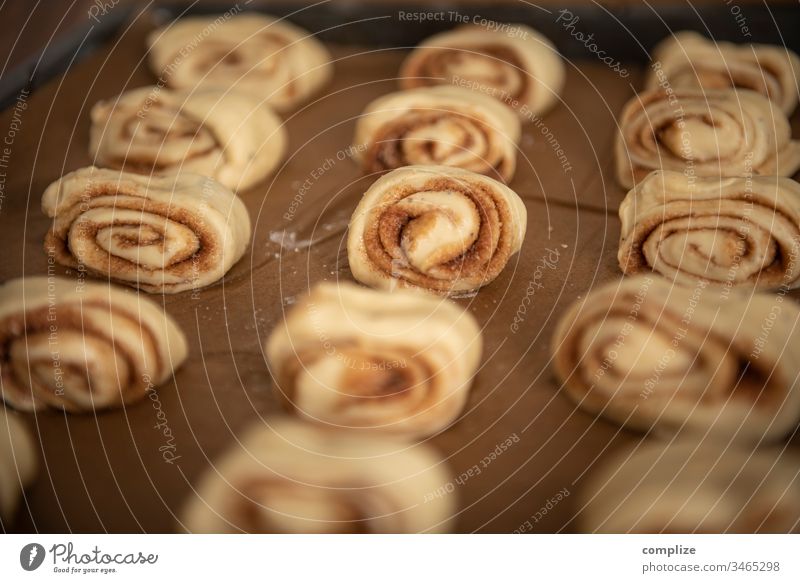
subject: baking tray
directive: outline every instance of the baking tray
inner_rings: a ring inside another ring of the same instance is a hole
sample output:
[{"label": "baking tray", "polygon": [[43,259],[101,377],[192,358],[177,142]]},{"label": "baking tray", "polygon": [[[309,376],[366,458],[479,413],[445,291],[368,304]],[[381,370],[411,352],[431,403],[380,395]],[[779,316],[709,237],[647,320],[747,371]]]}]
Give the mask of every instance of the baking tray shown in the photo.
[{"label": "baking tray", "polygon": [[[189,338],[190,359],[158,393],[158,401],[146,400],[122,410],[86,416],[49,412],[23,416],[41,442],[41,471],[13,522],[2,529],[20,532],[170,532],[176,529],[177,513],[199,475],[250,425],[281,411],[260,347],[296,297],[317,281],[351,280],[345,252],[346,224],[369,181],[344,153],[351,142],[356,117],[373,98],[397,89],[395,74],[407,49],[443,24],[397,25],[397,14],[415,7],[323,3],[310,7],[270,4],[268,10],[319,33],[335,54],[336,76],[324,93],[285,119],[291,140],[288,159],[275,177],[241,195],[255,224],[251,248],[220,284],[194,294],[154,297],[179,322]],[[533,532],[574,532],[582,479],[611,453],[644,437],[577,410],[561,393],[549,367],[549,341],[560,313],[591,288],[621,276],[615,261],[620,226],[615,212],[625,193],[613,180],[612,148],[618,112],[641,84],[647,50],[671,29],[689,28],[734,41],[741,30],[720,7],[574,7],[585,32],[596,32],[597,43],[624,62],[629,74],[625,79],[601,63],[556,22],[557,11],[525,6],[451,7],[437,4],[433,9],[532,24],[553,39],[568,59],[563,103],[539,122],[524,127],[517,173],[510,185],[527,204],[530,226],[522,249],[496,281],[473,297],[457,299],[484,326],[485,356],[463,415],[453,427],[429,441],[447,458],[459,504],[456,531],[511,532],[529,521]],[[46,52],[37,59],[50,69],[29,68],[2,79],[2,93],[11,105],[0,115],[0,130],[12,136],[0,210],[0,278],[45,274],[75,276],[59,266],[49,266],[42,245],[49,222],[39,209],[44,188],[66,172],[88,165],[89,109],[97,101],[157,80],[145,67],[144,36],[161,21],[199,9],[171,3],[148,9],[134,7],[111,26],[96,29],[104,36],[70,45],[68,34],[57,55]],[[772,7],[744,5],[754,41],[781,42],[798,49],[797,9],[783,5]],[[510,437],[514,444],[485,465],[480,462]],[[290,220],[284,216],[301,186],[306,193]],[[201,11],[222,12],[226,6],[202,4]],[[167,464],[162,454],[168,446],[177,460]],[[563,165],[553,141],[566,153],[568,168]],[[88,37],[81,31],[71,32],[77,41]],[[335,161],[315,179],[326,160]],[[46,79],[60,65],[62,73]]]}]

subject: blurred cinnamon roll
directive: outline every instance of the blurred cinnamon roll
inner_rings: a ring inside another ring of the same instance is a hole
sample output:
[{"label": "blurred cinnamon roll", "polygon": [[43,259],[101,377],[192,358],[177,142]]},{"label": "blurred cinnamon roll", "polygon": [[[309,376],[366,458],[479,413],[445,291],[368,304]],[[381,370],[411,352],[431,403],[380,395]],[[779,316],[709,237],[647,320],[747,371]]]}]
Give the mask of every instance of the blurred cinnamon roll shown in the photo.
[{"label": "blurred cinnamon roll", "polygon": [[483,93],[498,99],[514,109],[520,117],[529,121],[532,117],[545,113],[557,103],[565,81],[565,66],[551,42],[538,32],[524,25],[512,24],[502,27],[490,28],[469,25],[432,36],[419,45],[404,62],[400,69],[401,87],[407,89],[437,85],[455,85]]},{"label": "blurred cinnamon roll", "polygon": [[357,152],[365,172],[380,172],[414,164],[442,165],[462,168],[506,181],[512,179],[516,165],[516,150],[520,135],[520,121],[509,109],[491,97],[456,87],[439,86],[398,92],[381,97],[370,104],[359,119],[356,128],[353,151]]},{"label": "blurred cinnamon roll", "polygon": [[624,188],[631,188],[651,171],[659,169],[681,171],[690,176],[733,176],[766,175],[790,176],[800,168],[800,142],[792,140],[789,123],[784,113],[766,98],[752,91],[670,89],[644,92],[634,97],[623,109],[616,146],[617,179]]},{"label": "blurred cinnamon roll", "polygon": [[614,456],[612,460],[591,475],[582,489],[583,510],[580,516],[581,530],[585,532],[616,533],[704,533],[800,533],[800,478],[797,471],[799,461],[794,453],[761,449],[752,450],[723,442],[680,440],[670,444],[646,444]]},{"label": "blurred cinnamon roll", "polygon": [[174,92],[154,86],[135,89],[95,105],[91,112],[90,154],[97,165],[141,174],[191,172],[211,177],[230,189],[245,190],[270,175],[284,157],[287,145],[286,131],[278,117],[255,96],[219,90],[202,90],[190,92]]},{"label": "blurred cinnamon roll", "polygon": [[800,286],[800,184],[787,178],[766,177],[740,178],[690,178],[680,172],[654,171],[628,193],[619,210],[622,226],[618,260],[621,268],[627,275],[653,270],[676,282],[690,284],[703,280],[720,286],[765,289],[791,289]]},{"label": "blurred cinnamon roll", "polygon": [[79,283],[56,277],[29,277],[6,282],[0,289],[0,368],[3,401],[17,409],[31,411],[52,408],[81,412],[119,407],[143,398],[148,391],[167,381],[186,358],[187,348],[185,337],[174,321],[154,302],[130,292],[103,284]]},{"label": "blurred cinnamon roll", "polygon": [[657,276],[636,276],[606,285],[574,305],[560,321],[552,342],[554,368],[566,394],[585,410],[630,427],[665,435],[677,433],[714,433],[744,440],[776,440],[791,431],[800,419],[800,385],[795,381],[800,373],[800,309],[790,300],[767,294],[729,294],[700,282],[696,287],[676,286]]},{"label": "blurred cinnamon roll", "polygon": [[68,174],[49,186],[43,195],[42,209],[54,221],[45,239],[45,249],[59,264],[105,276],[152,293],[174,293],[203,287],[218,281],[243,255],[249,242],[251,228],[249,216],[243,202],[228,189],[210,178],[186,173],[169,176],[147,176],[89,167]]},{"label": "blurred cinnamon roll", "polygon": [[768,98],[788,116],[794,111],[798,101],[798,77],[800,73],[800,58],[786,47],[757,44],[738,45],[733,43],[712,41],[697,33],[689,31],[681,31],[667,38],[657,45],[653,53],[653,64],[646,82],[646,88],[651,89],[668,85],[676,89],[687,88],[714,89],[747,89],[755,91]]},{"label": "blurred cinnamon roll", "polygon": [[448,427],[464,408],[472,380],[480,361],[482,342],[480,330],[472,316],[450,301],[417,292],[384,293],[361,288],[352,284],[319,284],[291,310],[284,322],[273,331],[266,344],[266,354],[280,393],[289,408],[302,417],[338,427],[368,429],[418,437],[429,435]]},{"label": "blurred cinnamon roll", "polygon": [[314,36],[286,20],[255,13],[247,13],[226,17],[187,17],[171,23],[151,33],[147,40],[150,68],[172,89],[216,88],[252,94],[282,112],[292,109],[309,98],[332,78],[333,68],[329,52]]},{"label": "blurred cinnamon roll", "polygon": [[182,528],[191,533],[397,533],[446,532],[450,526],[455,507],[453,496],[437,497],[426,502],[426,496],[450,480],[441,458],[432,450],[421,444],[414,445],[380,436],[365,437],[352,432],[322,428],[283,419],[252,429],[237,447],[227,453],[199,482],[195,495],[186,506],[181,518]]},{"label": "blurred cinnamon roll", "polygon": [[5,532],[9,532],[9,525],[13,518],[19,503],[23,489],[27,487],[33,482],[37,469],[37,457],[33,441],[28,431],[19,419],[7,409],[0,409],[0,528]]},{"label": "blurred cinnamon roll", "polygon": [[441,166],[408,166],[390,172],[374,183],[365,194],[351,218],[348,239],[348,259],[353,276],[362,283],[377,288],[418,287],[442,294],[463,292],[475,290],[493,281],[521,246],[526,230],[527,215],[525,206],[519,196],[503,184],[485,176],[460,169]]}]

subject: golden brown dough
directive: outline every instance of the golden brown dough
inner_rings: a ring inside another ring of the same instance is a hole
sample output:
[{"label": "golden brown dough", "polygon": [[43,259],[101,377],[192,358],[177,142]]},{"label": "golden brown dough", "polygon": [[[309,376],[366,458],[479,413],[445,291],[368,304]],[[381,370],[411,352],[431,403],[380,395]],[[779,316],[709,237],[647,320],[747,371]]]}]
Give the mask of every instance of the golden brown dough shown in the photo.
[{"label": "golden brown dough", "polygon": [[243,203],[235,194],[211,178],[189,173],[167,176],[147,176],[90,167],[69,173],[48,187],[42,197],[42,209],[54,221],[45,239],[45,250],[60,264],[110,278],[152,293],[174,293],[204,287],[218,281],[243,255],[249,243],[251,228],[249,216]]},{"label": "golden brown dough", "polygon": [[307,100],[331,79],[333,71],[330,55],[325,47],[309,33],[286,20],[255,13],[202,17],[186,17],[152,32],[147,39],[149,63],[153,72],[172,89],[214,88],[251,94],[263,100],[280,112],[291,110]]},{"label": "golden brown dough", "polygon": [[270,175],[286,155],[287,135],[280,119],[258,97],[224,90],[172,91],[154,86],[135,89],[96,104],[91,111],[90,153],[96,165],[143,174],[192,172],[213,178],[231,190],[245,190]]},{"label": "golden brown dough", "polygon": [[450,480],[443,461],[433,450],[422,444],[414,445],[377,435],[366,438],[360,433],[322,428],[285,419],[273,420],[250,430],[244,439],[203,476],[181,516],[181,527],[191,533],[400,533],[445,532],[450,528],[455,509],[455,496],[425,497]]},{"label": "golden brown dough", "polygon": [[800,419],[800,385],[796,382],[800,371],[800,310],[791,299],[768,294],[734,294],[702,284],[692,288],[675,285],[655,275],[631,277],[605,285],[573,305],[561,320],[552,341],[554,368],[566,394],[586,411],[630,427],[665,436],[681,432],[700,434],[718,434],[727,438],[755,441],[779,439],[795,427]]},{"label": "golden brown dough", "polygon": [[525,25],[513,24],[503,28],[491,29],[479,26],[465,26],[429,37],[411,53],[400,68],[401,88],[408,89],[436,85],[455,85],[490,95],[512,107],[522,119],[529,121],[535,116],[544,114],[558,102],[565,81],[565,66],[549,39]]},{"label": "golden brown dough", "polygon": [[631,188],[654,169],[681,171],[692,177],[718,177],[764,175],[790,176],[800,168],[800,142],[792,140],[790,126],[785,114],[766,98],[752,91],[672,89],[667,90],[657,89],[643,92],[631,98],[621,114],[615,152],[618,182],[625,188]]},{"label": "golden brown dough", "polygon": [[651,89],[668,84],[674,88],[727,89],[747,89],[755,91],[768,98],[788,116],[794,111],[798,101],[798,77],[800,73],[800,59],[797,54],[785,47],[760,44],[746,44],[738,45],[733,43],[712,41],[697,33],[689,31],[681,31],[667,38],[658,44],[653,53],[653,64],[647,79],[646,88]]},{"label": "golden brown dough", "polygon": [[475,290],[492,282],[520,248],[526,231],[527,215],[525,206],[519,196],[503,184],[485,176],[464,170],[440,166],[408,166],[388,173],[373,184],[364,195],[351,219],[348,238],[348,259],[353,276],[362,283],[380,289],[393,289],[399,287],[419,287],[442,295]]},{"label": "golden brown dough", "polygon": [[800,287],[800,184],[788,178],[767,177],[737,178],[689,178],[681,172],[654,171],[628,193],[619,210],[622,227],[618,258],[621,269],[628,275],[653,270],[676,282],[691,285],[700,280],[728,288],[785,290]]},{"label": "golden brown dough", "polygon": [[799,461],[795,454],[786,451],[745,448],[725,442],[680,440],[669,444],[650,443],[612,456],[611,460],[591,475],[582,489],[580,525],[583,532],[616,533],[718,533],[797,533],[800,529],[800,478],[797,471]]},{"label": "golden brown dough", "polygon": [[420,164],[452,166],[480,173],[506,181],[512,179],[516,166],[517,144],[520,137],[520,122],[513,112],[493,98],[476,92],[454,87],[439,86],[398,92],[381,97],[369,104],[357,122],[353,150],[357,153],[365,172],[380,172],[410,165]]},{"label": "golden brown dough", "polygon": [[187,356],[186,338],[171,317],[152,301],[129,291],[110,286],[42,276],[11,280],[0,287],[0,366],[4,402],[22,411],[42,410],[50,407],[71,412],[82,412],[119,407],[143,398],[148,391],[167,381]]},{"label": "golden brown dough", "polygon": [[266,354],[279,392],[290,410],[305,418],[336,427],[368,429],[416,437],[422,437],[443,430],[455,420],[465,405],[472,380],[480,361],[482,342],[480,330],[473,317],[456,304],[438,297],[411,291],[377,292],[349,284],[319,284],[293,307],[282,325],[275,328],[267,341]]}]

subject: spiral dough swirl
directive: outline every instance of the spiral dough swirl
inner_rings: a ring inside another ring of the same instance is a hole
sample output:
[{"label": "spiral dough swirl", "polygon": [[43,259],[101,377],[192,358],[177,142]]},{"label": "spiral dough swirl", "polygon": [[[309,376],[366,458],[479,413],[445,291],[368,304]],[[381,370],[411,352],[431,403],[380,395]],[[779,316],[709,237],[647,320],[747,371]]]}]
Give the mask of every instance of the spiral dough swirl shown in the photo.
[{"label": "spiral dough swirl", "polygon": [[800,533],[800,488],[797,477],[797,468],[800,461],[795,454],[779,450],[746,448],[739,445],[713,441],[678,440],[669,444],[651,443],[629,451],[620,452],[590,476],[581,494],[583,510],[579,520],[582,532],[616,533],[711,534]]},{"label": "spiral dough swirl", "polygon": [[630,191],[620,207],[622,226],[618,258],[622,270],[628,275],[653,270],[679,283],[694,284],[700,279],[721,286],[765,289],[792,289],[800,285],[800,184],[787,178],[765,177],[714,179],[690,179],[683,173],[656,170]]},{"label": "spiral dough swirl", "polygon": [[46,214],[55,220],[45,239],[45,250],[58,262],[68,267],[86,270],[153,293],[174,293],[206,286],[219,280],[243,255],[249,242],[251,229],[249,215],[241,200],[230,191],[210,178],[188,173],[173,176],[151,177],[89,167],[68,174],[49,186],[43,195],[42,206]]},{"label": "spiral dough swirl", "polygon": [[759,44],[738,45],[726,42],[712,41],[695,32],[683,31],[674,34],[657,45],[653,52],[653,65],[646,81],[646,89],[652,89],[665,84],[677,89],[746,89],[755,91],[768,98],[788,116],[795,110],[798,100],[798,79],[800,75],[800,59],[797,54],[785,47]]},{"label": "spiral dough swirl", "polygon": [[371,103],[359,119],[356,127],[354,151],[358,153],[365,172],[380,172],[405,166],[419,164],[452,166],[480,173],[506,181],[513,177],[516,164],[516,148],[520,134],[519,120],[510,110],[490,97],[465,89],[441,86],[431,88],[403,91],[384,96]]},{"label": "spiral dough swirl", "polygon": [[124,290],[101,284],[76,283],[66,279],[49,277],[31,277],[11,281],[0,287],[0,361],[4,402],[19,410],[32,411],[50,407],[71,412],[81,412],[119,407],[143,398],[147,392],[168,380],[187,355],[186,339],[176,323],[153,302]]},{"label": "spiral dough swirl", "polygon": [[245,190],[268,176],[284,157],[287,144],[286,131],[278,117],[258,99],[249,95],[212,89],[189,92],[170,91],[156,86],[135,89],[108,100],[97,103],[92,109],[90,152],[98,166],[145,174],[157,173],[194,172],[211,177],[230,189]]},{"label": "spiral dough swirl", "polygon": [[522,200],[506,186],[488,177],[460,169],[437,166],[408,166],[388,173],[373,184],[365,194],[351,218],[348,240],[348,257],[352,273],[358,281],[376,288],[417,287],[444,294],[475,290],[493,281],[521,246],[526,231],[527,213]]},{"label": "spiral dough swirl", "polygon": [[366,438],[353,432],[326,429],[281,418],[252,429],[235,449],[229,452],[201,479],[181,517],[182,528],[191,533],[400,533],[447,532],[455,509],[452,495],[426,501],[426,494],[433,492],[449,480],[440,457],[430,448],[380,436]]},{"label": "spiral dough swirl", "polygon": [[437,85],[455,85],[486,94],[512,107],[523,120],[530,121],[535,116],[545,113],[557,103],[564,84],[565,70],[562,60],[548,39],[529,27],[517,23],[503,28],[490,28],[468,25],[430,37],[418,46],[403,63],[400,70],[401,88],[408,89]]},{"label": "spiral dough swirl", "polygon": [[147,38],[149,63],[155,75],[166,80],[168,87],[175,89],[213,88],[251,94],[266,102],[280,113],[296,107],[325,85],[331,79],[333,71],[330,55],[325,47],[307,31],[293,25],[288,21],[254,13],[245,13],[226,18],[204,17],[189,17],[180,19],[152,32]]},{"label": "spiral dough swirl", "polygon": [[266,345],[266,353],[278,390],[289,409],[302,417],[338,427],[368,429],[416,437],[426,436],[446,428],[458,415],[465,405],[472,380],[480,360],[482,342],[480,330],[472,316],[450,301],[417,292],[378,292],[347,284],[319,284],[291,310],[284,323],[273,331]]},{"label": "spiral dough swirl", "polygon": [[553,359],[556,373],[565,391],[581,408],[633,428],[669,435],[682,431],[689,433],[712,433],[744,440],[779,439],[795,426],[800,418],[800,386],[795,382],[800,370],[800,336],[797,331],[800,311],[792,301],[766,294],[728,295],[701,282],[694,288],[676,286],[657,276],[635,276],[604,286],[573,306],[562,319],[553,338]]},{"label": "spiral dough swirl", "polygon": [[785,114],[766,98],[752,91],[670,89],[648,90],[636,96],[625,106],[619,123],[620,128],[616,144],[617,177],[622,187],[631,188],[651,171],[658,169],[680,171],[692,176],[722,177],[761,175],[790,176],[800,168],[800,142],[791,140],[791,130]]}]

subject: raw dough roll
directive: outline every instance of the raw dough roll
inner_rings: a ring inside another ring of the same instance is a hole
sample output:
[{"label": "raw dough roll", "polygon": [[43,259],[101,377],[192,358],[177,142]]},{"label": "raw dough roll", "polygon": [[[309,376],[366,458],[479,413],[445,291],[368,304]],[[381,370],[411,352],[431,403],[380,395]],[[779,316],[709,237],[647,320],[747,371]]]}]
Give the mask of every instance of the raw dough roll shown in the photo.
[{"label": "raw dough roll", "polygon": [[452,166],[476,172],[507,181],[513,177],[516,165],[517,146],[520,136],[520,124],[517,116],[497,100],[477,92],[455,87],[441,86],[397,92],[382,97],[369,104],[357,123],[353,149],[357,154],[365,172],[380,172],[405,166],[419,164]]},{"label": "raw dough roll", "polygon": [[678,89],[673,92],[659,89],[644,92],[634,97],[625,107],[620,119],[620,129],[616,143],[617,178],[623,187],[631,188],[651,171],[657,169],[681,171],[690,176],[733,176],[766,175],[790,176],[800,168],[800,142],[792,141],[789,123],[784,113],[766,98],[752,91]]},{"label": "raw dough roll", "polygon": [[566,392],[582,409],[627,426],[667,436],[679,432],[704,434],[708,432],[744,440],[778,440],[797,425],[800,415],[800,326],[800,311],[791,299],[767,294],[738,295],[701,284],[693,288],[674,285],[658,276],[634,276],[604,286],[572,306],[559,323],[552,342],[554,369]]},{"label": "raw dough roll", "polygon": [[752,450],[723,442],[680,440],[672,444],[646,444],[635,450],[622,452],[591,475],[582,489],[583,509],[580,518],[581,530],[585,532],[616,533],[800,533],[800,477],[796,474],[799,461],[794,453],[760,449]]},{"label": "raw dough roll", "polygon": [[517,194],[503,184],[485,176],[459,169],[440,166],[408,166],[388,173],[373,184],[365,194],[351,218],[348,239],[348,257],[351,270],[357,280],[374,288],[418,287],[442,294],[472,291],[492,282],[520,248],[525,234],[527,218],[526,208]]},{"label": "raw dough roll", "polygon": [[365,437],[358,433],[317,427],[308,424],[282,419],[251,429],[239,446],[230,451],[200,480],[195,495],[185,507],[181,520],[182,528],[191,533],[399,533],[444,532],[449,529],[455,509],[454,496],[425,497],[449,481],[449,476],[442,460],[433,450],[421,444],[412,445],[382,436]]},{"label": "raw dough roll", "polygon": [[29,277],[13,280],[0,287],[0,369],[4,401],[17,409],[25,411],[41,410],[50,407],[73,412],[83,412],[118,407],[143,398],[148,391],[167,381],[186,358],[187,348],[185,337],[171,317],[152,301],[128,291],[103,284],[94,284],[53,277]]},{"label": "raw dough roll", "polygon": [[208,87],[253,94],[279,111],[283,112],[294,108],[324,86],[332,78],[333,68],[330,55],[325,47],[308,32],[285,20],[254,13],[247,13],[233,16],[188,17],[169,24],[151,33],[147,40],[150,67],[170,88],[185,89]]},{"label": "raw dough roll", "polygon": [[266,345],[266,354],[279,392],[289,408],[304,418],[343,428],[366,428],[414,437],[422,437],[443,430],[455,420],[465,405],[472,380],[480,361],[482,346],[481,332],[473,317],[454,303],[435,296],[410,291],[391,293],[373,291],[350,284],[326,284],[318,285],[290,311],[284,322],[273,331]]},{"label": "raw dough roll", "polygon": [[243,255],[249,242],[251,230],[249,215],[242,201],[229,190],[212,179],[198,175],[185,173],[169,176],[147,176],[89,167],[68,174],[49,186],[43,195],[42,206],[45,213],[55,220],[45,239],[45,250],[58,262],[70,268],[83,269],[153,293],[174,293],[203,287],[218,281]]},{"label": "raw dough roll", "polygon": [[619,210],[622,227],[618,258],[621,269],[628,275],[653,270],[678,283],[693,285],[700,279],[719,286],[764,289],[791,289],[800,286],[800,184],[788,178],[766,177],[740,178],[689,178],[682,173],[667,171],[654,171],[628,193]]},{"label": "raw dough roll", "polygon": [[748,44],[738,45],[733,43],[712,41],[697,33],[689,31],[682,31],[668,37],[656,46],[653,53],[654,64],[649,73],[646,84],[647,89],[668,85],[674,88],[728,89],[747,89],[755,91],[768,98],[788,116],[794,111],[798,101],[798,77],[800,73],[800,60],[796,54],[785,47],[759,44]]},{"label": "raw dough roll", "polygon": [[34,480],[37,469],[37,459],[33,441],[25,426],[8,409],[0,409],[0,528],[5,532],[10,532],[9,527],[18,506],[23,489],[30,485]]},{"label": "raw dough roll", "polygon": [[528,121],[534,116],[542,115],[556,104],[565,81],[565,68],[561,58],[550,41],[538,32],[524,25],[515,24],[493,29],[477,26],[465,26],[432,36],[419,45],[404,62],[400,69],[401,87],[407,89],[436,85],[456,85],[492,96],[512,107],[520,117]]},{"label": "raw dough roll", "polygon": [[280,119],[259,99],[251,95],[217,90],[202,90],[191,92],[174,92],[154,86],[135,89],[95,105],[91,112],[90,154],[97,165],[141,174],[191,172],[211,177],[227,187],[236,190],[245,190],[270,175],[286,155],[287,135]]}]

